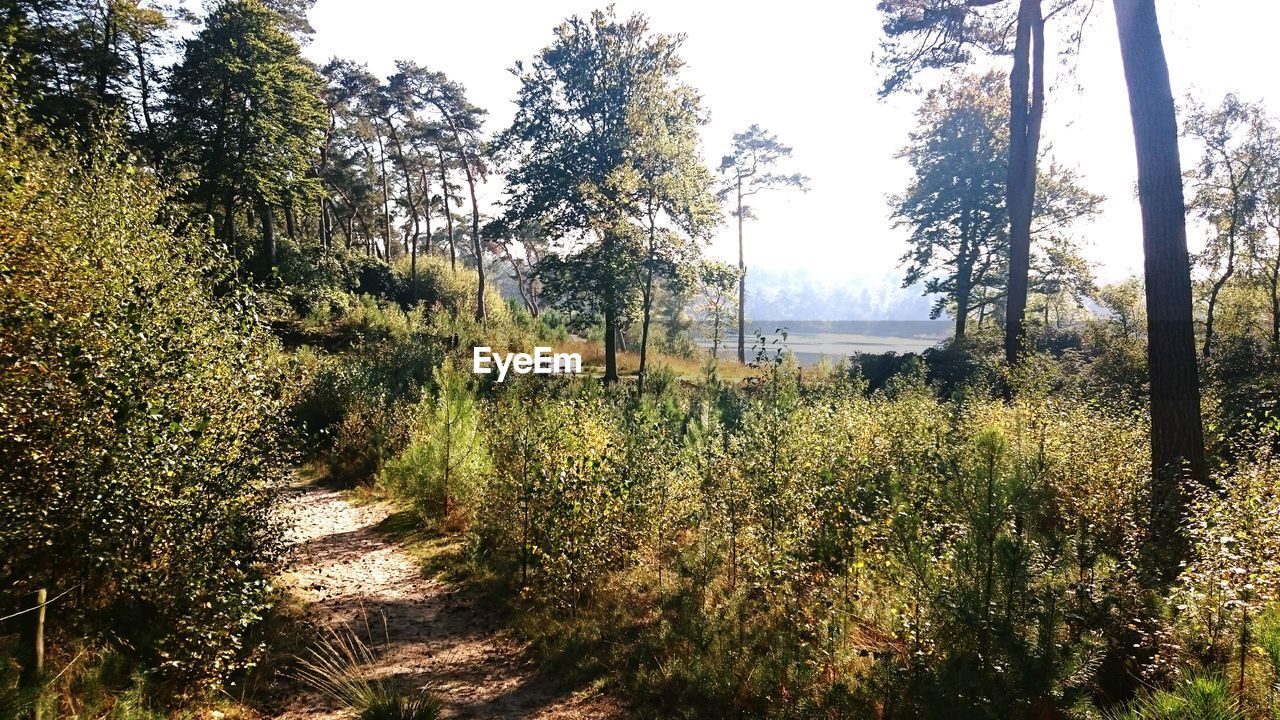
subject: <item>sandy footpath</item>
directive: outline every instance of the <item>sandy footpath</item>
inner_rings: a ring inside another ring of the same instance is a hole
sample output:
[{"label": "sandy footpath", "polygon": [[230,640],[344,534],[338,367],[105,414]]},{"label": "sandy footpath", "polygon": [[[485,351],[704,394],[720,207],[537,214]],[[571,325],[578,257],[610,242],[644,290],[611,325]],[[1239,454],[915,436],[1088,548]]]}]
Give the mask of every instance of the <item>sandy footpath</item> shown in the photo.
[{"label": "sandy footpath", "polygon": [[[291,527],[288,538],[292,563],[286,580],[309,602],[307,621],[323,626],[352,628],[373,641],[375,661],[369,672],[375,677],[392,678],[406,688],[427,688],[441,695],[452,717],[503,720],[528,719],[563,720],[625,717],[609,699],[559,692],[523,658],[521,645],[503,633],[498,617],[474,605],[451,584],[425,577],[418,563],[402,548],[373,529],[393,511],[385,504],[355,507],[334,490],[308,485],[291,489],[284,510]],[[342,718],[340,708],[324,698],[301,690],[284,705],[279,718]]]}]

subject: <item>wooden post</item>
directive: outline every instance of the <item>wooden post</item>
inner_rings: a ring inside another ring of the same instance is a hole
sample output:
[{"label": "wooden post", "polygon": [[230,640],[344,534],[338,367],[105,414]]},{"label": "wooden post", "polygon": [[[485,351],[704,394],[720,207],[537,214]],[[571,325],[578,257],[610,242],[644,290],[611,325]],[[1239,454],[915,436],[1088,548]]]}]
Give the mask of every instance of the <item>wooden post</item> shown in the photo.
[{"label": "wooden post", "polygon": [[[25,688],[37,687],[40,683],[43,675],[44,655],[44,630],[47,596],[47,590],[42,588],[34,594],[35,609],[26,615],[21,631],[21,650],[25,655],[19,682],[20,687]],[[30,717],[34,720],[40,720],[40,712],[37,704],[32,709]]]}]

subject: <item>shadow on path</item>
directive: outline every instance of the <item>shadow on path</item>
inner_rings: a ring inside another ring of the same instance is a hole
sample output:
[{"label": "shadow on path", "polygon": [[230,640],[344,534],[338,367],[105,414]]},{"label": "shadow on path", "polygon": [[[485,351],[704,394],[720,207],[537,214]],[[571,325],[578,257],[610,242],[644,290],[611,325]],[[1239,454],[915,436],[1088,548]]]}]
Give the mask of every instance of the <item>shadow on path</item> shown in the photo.
[{"label": "shadow on path", "polygon": [[[426,577],[413,557],[378,528],[393,512],[388,505],[353,506],[334,488],[310,485],[292,489],[283,511],[289,524],[290,568],[284,580],[309,603],[306,620],[320,628],[348,628],[369,644],[375,654],[369,675],[390,680],[400,687],[430,689],[444,698],[451,717],[502,720],[532,719],[549,720],[609,720],[626,716],[609,698],[563,691],[523,658],[523,646],[506,634],[497,615],[457,592],[450,584]],[[342,718],[342,709],[330,700],[297,688],[282,706],[279,718]]]}]

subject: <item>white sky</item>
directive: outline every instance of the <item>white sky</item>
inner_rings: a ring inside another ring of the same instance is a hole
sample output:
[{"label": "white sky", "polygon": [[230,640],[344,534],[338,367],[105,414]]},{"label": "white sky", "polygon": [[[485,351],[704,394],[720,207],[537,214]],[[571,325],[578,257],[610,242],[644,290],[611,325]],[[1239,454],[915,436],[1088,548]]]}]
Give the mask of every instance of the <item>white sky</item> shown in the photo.
[{"label": "white sky", "polygon": [[[906,164],[893,156],[907,140],[918,98],[910,95],[878,101],[879,74],[872,60],[882,33],[874,1],[707,2],[696,0],[619,0],[618,15],[645,12],[654,31],[686,34],[687,81],[701,91],[712,121],[703,129],[703,151],[713,170],[735,133],[756,122],[795,148],[791,167],[812,177],[809,194],[779,193],[755,203],[759,220],[747,225],[747,266],[803,269],[830,282],[882,284],[905,249],[902,232],[891,229],[885,196],[906,186]],[[569,0],[476,0],[458,3],[429,3],[416,0],[319,0],[310,17],[317,32],[305,52],[319,62],[336,55],[364,62],[381,76],[392,72],[394,59],[411,59],[465,84],[474,103],[490,110],[486,130],[497,131],[511,119],[518,83],[508,70],[516,59],[529,59],[550,41],[552,28],[571,14],[585,14],[604,4]],[[1141,268],[1140,220],[1133,194],[1136,174],[1127,103],[1110,0],[1099,0],[1073,75],[1054,78],[1048,99],[1044,134],[1058,159],[1081,170],[1086,188],[1108,197],[1104,216],[1083,231],[1086,256],[1097,263],[1100,280],[1120,279]],[[1163,0],[1158,3],[1176,98],[1191,93],[1211,103],[1232,90],[1249,99],[1267,100],[1279,90],[1276,31],[1280,23],[1278,0]],[[736,260],[736,236],[726,222],[710,253]],[[482,203],[500,199],[501,183],[484,188]],[[1184,168],[1193,161],[1194,148],[1184,149]],[[1192,227],[1193,250],[1201,229]]]}]

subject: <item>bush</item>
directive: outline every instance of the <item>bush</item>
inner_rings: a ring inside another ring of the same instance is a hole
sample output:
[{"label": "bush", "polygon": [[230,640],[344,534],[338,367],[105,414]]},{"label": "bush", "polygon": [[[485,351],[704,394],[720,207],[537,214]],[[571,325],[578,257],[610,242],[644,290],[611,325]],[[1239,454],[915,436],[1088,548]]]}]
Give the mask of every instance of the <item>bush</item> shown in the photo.
[{"label": "bush", "polygon": [[1221,678],[1212,676],[1195,676],[1173,688],[1154,692],[1135,702],[1132,708],[1125,712],[1115,716],[1115,720],[1243,720],[1244,716]]},{"label": "bush", "polygon": [[254,298],[235,284],[231,267],[208,237],[186,235],[157,224],[162,198],[146,177],[118,161],[120,147],[107,141],[102,152],[78,159],[55,137],[17,137],[12,128],[13,108],[5,101],[0,140],[0,319],[0,582],[6,606],[40,586],[56,595],[72,590],[53,610],[61,627],[106,638],[185,697],[215,687],[254,655],[245,635],[261,616],[279,553],[279,530],[270,509],[289,462],[282,445],[281,383],[272,337],[254,320]]},{"label": "bush", "polygon": [[968,355],[948,367],[973,367],[981,393],[957,383],[942,399],[927,370],[885,372],[876,391],[842,376],[803,383],[786,359],[765,365],[759,378],[739,390],[722,386],[711,371],[703,389],[653,381],[654,398],[597,388],[591,381],[505,383],[492,408],[494,476],[486,488],[474,532],[480,554],[524,591],[527,633],[553,661],[570,663],[575,673],[610,675],[658,716],[762,717],[785,705],[802,717],[933,717],[1000,718],[1087,703],[1111,638],[1127,638],[1124,624],[1145,619],[1128,558],[1138,545],[1147,466],[1145,423],[1125,406],[1088,401],[1062,377],[1054,360],[1038,356],[1008,381],[1015,397],[1007,402],[985,391],[987,364]]},{"label": "bush", "polygon": [[448,519],[456,515],[466,517],[475,511],[489,468],[488,454],[481,431],[481,418],[465,372],[453,370],[452,364],[447,360],[439,373],[438,392],[435,398],[424,398],[415,409],[407,446],[383,467],[379,480],[410,502],[424,518]]}]

